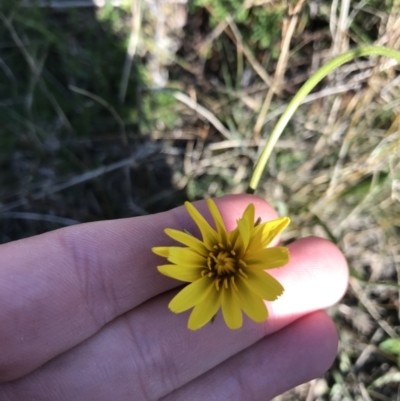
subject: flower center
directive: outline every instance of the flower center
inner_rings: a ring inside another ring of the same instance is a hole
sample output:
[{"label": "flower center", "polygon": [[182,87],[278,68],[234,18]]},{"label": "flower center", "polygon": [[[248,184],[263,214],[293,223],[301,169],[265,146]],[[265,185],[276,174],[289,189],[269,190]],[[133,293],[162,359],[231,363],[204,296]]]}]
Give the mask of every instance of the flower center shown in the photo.
[{"label": "flower center", "polygon": [[235,258],[228,254],[228,252],[220,251],[217,253],[210,253],[208,260],[208,264],[211,265],[219,276],[224,275],[231,273],[236,273],[236,262]]},{"label": "flower center", "polygon": [[244,278],[248,276],[243,272],[242,267],[246,267],[246,263],[242,259],[238,258],[235,251],[231,247],[230,242],[228,248],[221,243],[214,246],[214,250],[210,252],[207,261],[207,267],[209,268],[202,271],[202,276],[206,276],[215,278],[215,286],[218,291],[221,283],[226,289],[231,285],[236,290],[238,290],[235,281],[236,276],[239,274]]}]

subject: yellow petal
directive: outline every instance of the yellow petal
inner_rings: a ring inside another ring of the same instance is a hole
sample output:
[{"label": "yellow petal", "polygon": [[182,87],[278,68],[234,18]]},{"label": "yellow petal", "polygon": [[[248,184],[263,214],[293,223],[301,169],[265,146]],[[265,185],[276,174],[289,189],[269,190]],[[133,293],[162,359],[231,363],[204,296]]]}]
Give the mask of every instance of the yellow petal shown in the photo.
[{"label": "yellow petal", "polygon": [[188,328],[192,330],[196,330],[200,328],[210,321],[217,312],[220,306],[221,302],[221,291],[218,291],[214,288],[208,295],[204,300],[196,305],[191,313],[188,323]]},{"label": "yellow petal", "polygon": [[220,237],[219,241],[225,243],[226,246],[227,233],[222,217],[215,203],[212,199],[207,199],[207,204],[208,206],[215,223],[217,230],[218,233]]},{"label": "yellow petal", "polygon": [[186,282],[192,282],[198,280],[201,276],[201,272],[204,268],[187,268],[175,265],[162,265],[157,267],[158,271],[166,276],[179,280]]},{"label": "yellow petal", "polygon": [[151,249],[154,254],[155,252],[155,254],[163,257],[168,258],[169,254],[169,251],[170,247],[154,247]]},{"label": "yellow petal", "polygon": [[236,257],[240,259],[242,258],[245,252],[245,249],[243,241],[238,227],[237,226],[234,230],[228,233],[228,238],[231,244],[231,248],[235,251]]},{"label": "yellow petal", "polygon": [[245,249],[242,237],[238,227],[233,230],[233,231],[229,233],[229,239],[231,243],[232,245],[233,243],[233,249],[235,252],[237,257],[240,258],[244,255],[245,251]]},{"label": "yellow petal", "polygon": [[257,252],[247,252],[245,256],[244,255],[244,260],[248,267],[253,268],[261,269],[262,270],[275,268],[280,267],[286,265],[289,261],[289,250],[285,247],[276,247],[270,248],[263,249]]},{"label": "yellow petal", "polygon": [[290,222],[290,219],[286,217],[281,218],[277,219],[264,223],[260,225],[260,248],[264,248],[270,244],[273,239],[287,227]]},{"label": "yellow petal", "polygon": [[221,303],[222,307],[222,313],[225,321],[227,325],[230,329],[239,329],[242,325],[242,313],[240,307],[239,301],[235,290],[230,285],[228,288],[222,287],[220,291],[222,291]]},{"label": "yellow petal", "polygon": [[203,256],[194,251],[189,248],[177,247],[169,247],[168,261],[176,264],[183,267],[200,267],[207,268],[207,262],[205,256]]},{"label": "yellow petal", "polygon": [[204,218],[191,203],[185,202],[185,206],[188,212],[198,227],[202,235],[203,241],[207,247],[207,248],[211,249],[217,242],[217,234],[215,231],[208,223]]},{"label": "yellow petal", "polygon": [[179,313],[189,309],[196,305],[205,299],[213,287],[214,285],[214,280],[210,279],[209,277],[205,276],[188,285],[184,288],[173,298],[169,304],[169,307],[172,312]]},{"label": "yellow petal", "polygon": [[266,306],[263,300],[258,296],[248,289],[245,285],[242,280],[237,280],[236,282],[238,289],[238,295],[240,306],[247,316],[254,321],[259,323],[265,321],[268,317],[268,311]]},{"label": "yellow petal", "polygon": [[247,223],[249,227],[250,228],[254,227],[255,213],[255,208],[253,204],[249,204],[245,210],[243,214],[243,218]]},{"label": "yellow petal", "polygon": [[238,228],[240,233],[240,237],[243,244],[244,250],[246,250],[248,246],[250,239],[250,234],[251,232],[245,219],[241,219],[239,220],[238,221]]},{"label": "yellow petal", "polygon": [[255,227],[250,242],[248,249],[249,252],[253,252],[263,248],[267,247],[276,236],[289,224],[290,220],[286,217],[278,219],[269,222],[263,223]]},{"label": "yellow petal", "polygon": [[283,293],[284,289],[282,285],[274,278],[269,274],[265,272],[254,269],[245,269],[245,273],[248,277],[247,279],[243,278],[242,280],[245,285],[258,296],[265,300],[271,301],[275,300]]},{"label": "yellow petal", "polygon": [[178,230],[166,228],[165,231],[166,234],[173,239],[187,246],[200,254],[204,256],[208,256],[208,251],[204,244],[199,240],[193,236],[184,232]]},{"label": "yellow petal", "polygon": [[250,242],[252,236],[252,232],[254,229],[254,220],[255,210],[253,204],[249,204],[243,214],[242,218],[239,219],[237,223],[237,229],[239,232],[239,238],[237,238],[234,248],[240,251],[236,253],[244,253],[248,246]]}]

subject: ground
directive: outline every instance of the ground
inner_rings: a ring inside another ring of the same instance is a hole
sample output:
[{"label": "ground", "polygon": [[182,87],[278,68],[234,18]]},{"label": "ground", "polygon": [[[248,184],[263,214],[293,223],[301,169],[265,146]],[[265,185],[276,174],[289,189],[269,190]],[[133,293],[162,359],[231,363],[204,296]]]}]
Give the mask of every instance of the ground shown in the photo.
[{"label": "ground", "polygon": [[[271,130],[292,97],[310,75],[335,56],[357,46],[372,44],[400,48],[400,7],[397,2],[382,1],[348,2],[294,2],[213,0],[175,1],[119,2],[120,7],[75,7],[71,1],[55,1],[52,7],[26,7],[27,2],[5,0],[0,7],[0,242],[4,243],[76,223],[141,215],[170,209],[184,201],[246,191],[251,172]],[[279,400],[399,400],[399,356],[400,208],[400,102],[400,69],[390,60],[372,56],[346,64],[319,84],[292,118],[276,146],[256,193],[269,201],[283,215],[290,215],[293,222],[283,238],[287,242],[312,234],[332,239],[343,250],[352,271],[349,289],[343,300],[329,311],[338,326],[341,341],[337,360],[326,376],[280,396]]]}]

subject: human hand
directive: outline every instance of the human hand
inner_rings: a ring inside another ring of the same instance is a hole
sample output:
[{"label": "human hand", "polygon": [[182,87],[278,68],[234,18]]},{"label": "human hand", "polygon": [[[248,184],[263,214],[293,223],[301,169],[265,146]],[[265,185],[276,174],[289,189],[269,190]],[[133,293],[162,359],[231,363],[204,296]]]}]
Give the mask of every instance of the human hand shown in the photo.
[{"label": "human hand", "polygon": [[[166,227],[197,232],[196,227],[184,208],[150,216],[83,224],[0,246],[0,388],[0,401],[103,401],[162,400],[166,401],[267,400],[301,383],[321,375],[328,369],[336,354],[337,336],[333,322],[320,310],[338,301],[343,294],[347,284],[347,266],[344,258],[338,249],[328,241],[317,238],[301,239],[289,245],[290,261],[285,267],[268,271],[284,285],[285,293],[268,307],[271,316],[261,325],[247,319],[240,330],[229,331],[219,314],[214,322],[197,331],[187,330],[187,313],[174,315],[166,308],[181,283],[158,274],[156,266],[164,261],[151,252],[151,247],[174,244],[162,232]],[[252,202],[263,221],[276,218],[276,213],[261,199],[248,195],[225,196],[215,200],[224,219],[227,229],[231,230],[247,205]],[[205,201],[194,203],[204,215],[208,217]]]}]

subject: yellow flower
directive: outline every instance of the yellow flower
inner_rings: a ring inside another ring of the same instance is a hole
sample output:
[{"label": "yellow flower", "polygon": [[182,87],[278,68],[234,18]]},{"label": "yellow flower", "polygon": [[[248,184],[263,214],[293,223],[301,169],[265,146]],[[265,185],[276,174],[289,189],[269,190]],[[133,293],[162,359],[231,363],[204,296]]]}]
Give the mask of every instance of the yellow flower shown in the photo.
[{"label": "yellow flower", "polygon": [[171,264],[158,266],[159,272],[175,279],[190,283],[175,296],[169,304],[170,310],[178,314],[193,307],[188,323],[188,328],[194,330],[199,329],[213,318],[221,306],[224,320],[229,328],[236,329],[242,327],[242,311],[255,322],[263,322],[268,316],[268,310],[263,300],[273,301],[281,295],[284,289],[279,282],[263,270],[279,267],[288,263],[289,259],[288,249],[280,246],[271,248],[266,248],[277,235],[289,224],[290,220],[286,217],[263,223],[255,222],[255,209],[253,204],[249,204],[233,231],[227,232],[220,213],[215,203],[209,198],[207,203],[215,223],[215,231],[191,203],[186,202],[185,207],[200,230],[202,237],[202,241],[187,233],[167,228],[165,234],[187,247],[156,247],[151,250],[156,254],[166,258]]}]

